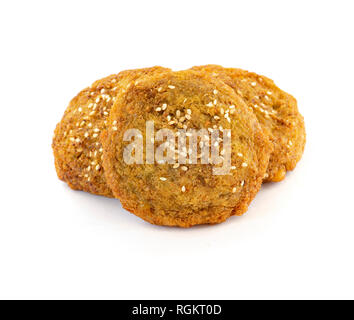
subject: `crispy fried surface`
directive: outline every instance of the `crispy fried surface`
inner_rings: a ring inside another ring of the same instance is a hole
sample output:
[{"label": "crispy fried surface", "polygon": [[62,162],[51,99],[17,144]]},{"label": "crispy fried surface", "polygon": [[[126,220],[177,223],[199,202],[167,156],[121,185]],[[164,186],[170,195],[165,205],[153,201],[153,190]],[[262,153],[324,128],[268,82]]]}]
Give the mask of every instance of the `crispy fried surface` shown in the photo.
[{"label": "crispy fried surface", "polygon": [[302,116],[298,111],[296,99],[290,95],[278,88],[271,79],[244,70],[231,68],[226,68],[216,65],[201,66],[193,67],[192,70],[202,70],[209,73],[212,76],[219,77],[236,91],[252,109],[265,132],[268,134],[273,145],[274,149],[270,157],[268,169],[265,177],[265,181],[272,181],[276,182],[284,179],[286,171],[293,170],[302,156],[306,140],[304,121]]},{"label": "crispy fried surface", "polygon": [[[132,84],[119,94],[110,114],[107,127],[101,137],[103,145],[103,163],[106,179],[115,196],[120,199],[123,207],[152,224],[187,227],[199,224],[213,224],[222,222],[232,215],[242,215],[260,188],[268,163],[271,147],[256,118],[239,96],[220,80],[211,77],[205,72],[181,71],[179,72],[166,72],[162,75],[149,75]],[[145,128],[146,121],[154,121],[156,131],[162,128],[177,129],[182,127],[198,129],[205,128],[232,129],[232,165],[236,168],[228,175],[217,176],[212,174],[212,164],[187,164],[176,167],[171,164],[126,164],[123,159],[123,151],[128,142],[123,142],[123,136],[127,129],[139,129],[146,141]],[[228,122],[226,114],[231,118]],[[230,106],[235,106],[233,112]]]},{"label": "crispy fried surface", "polygon": [[134,80],[145,74],[162,72],[169,69],[158,67],[124,71],[119,73],[94,82],[91,86],[83,90],[72,100],[67,108],[61,121],[56,127],[52,145],[54,153],[56,170],[59,178],[67,183],[73,189],[86,191],[95,194],[111,197],[114,197],[109,187],[107,186],[103,172],[102,161],[103,152],[99,137],[106,125],[106,121],[117,94],[122,87],[126,87],[130,81]]}]

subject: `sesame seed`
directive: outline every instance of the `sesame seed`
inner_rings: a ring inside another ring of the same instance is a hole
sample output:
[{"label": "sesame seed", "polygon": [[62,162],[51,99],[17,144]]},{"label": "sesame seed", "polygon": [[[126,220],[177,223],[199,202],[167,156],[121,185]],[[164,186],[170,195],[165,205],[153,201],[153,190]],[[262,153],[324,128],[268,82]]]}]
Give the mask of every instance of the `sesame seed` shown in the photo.
[{"label": "sesame seed", "polygon": [[177,110],[176,112],[176,116],[179,117],[181,116],[181,114],[180,110]]},{"label": "sesame seed", "polygon": [[243,157],[243,154],[239,152],[239,153],[236,154],[240,157]]},{"label": "sesame seed", "polygon": [[156,110],[158,112],[160,112],[162,110],[161,107],[157,107]]},{"label": "sesame seed", "polygon": [[188,167],[187,166],[183,166],[180,168],[184,171],[187,171],[188,169]]},{"label": "sesame seed", "polygon": [[215,120],[219,120],[220,118],[220,117],[215,115],[214,118]]},{"label": "sesame seed", "polygon": [[164,177],[160,177],[161,182],[162,181],[166,181],[168,179]]},{"label": "sesame seed", "polygon": [[166,110],[167,106],[167,104],[165,102],[162,106],[162,110]]},{"label": "sesame seed", "polygon": [[256,82],[252,82],[251,85],[252,86],[254,87],[258,84]]},{"label": "sesame seed", "polygon": [[242,167],[247,167],[248,166],[247,163],[243,162],[245,163],[242,163]]},{"label": "sesame seed", "polygon": [[224,109],[222,108],[221,107],[220,112],[223,116],[224,112]]},{"label": "sesame seed", "polygon": [[186,190],[185,186],[182,186],[181,191],[183,192],[187,191]]},{"label": "sesame seed", "polygon": [[168,85],[168,88],[173,89],[175,89],[175,86],[171,85]]},{"label": "sesame seed", "polygon": [[160,87],[156,90],[159,92],[163,91],[162,90],[162,87]]},{"label": "sesame seed", "polygon": [[98,132],[100,132],[100,129],[96,128],[93,130],[93,131],[97,133]]},{"label": "sesame seed", "polygon": [[84,136],[86,139],[89,135],[89,133],[87,132],[85,132]]},{"label": "sesame seed", "polygon": [[213,103],[211,102],[210,102],[205,106],[209,107],[213,107]]},{"label": "sesame seed", "polygon": [[217,99],[214,99],[213,104],[216,105],[217,103]]},{"label": "sesame seed", "polygon": [[78,110],[80,112],[82,112],[82,107],[79,107]]},{"label": "sesame seed", "polygon": [[118,129],[118,128],[114,126],[111,128],[115,131],[119,130]]},{"label": "sesame seed", "polygon": [[102,95],[105,91],[105,89],[103,87],[100,92],[101,92]]},{"label": "sesame seed", "polygon": [[117,124],[117,120],[114,120],[113,123],[113,125],[116,125]]},{"label": "sesame seed", "polygon": [[236,168],[236,166],[231,166],[231,170],[235,170]]},{"label": "sesame seed", "polygon": [[191,116],[188,114],[187,115],[186,113],[185,118],[189,120],[191,119]]},{"label": "sesame seed", "polygon": [[100,170],[101,166],[100,168],[100,165],[97,165],[95,169],[96,169],[96,171]]},{"label": "sesame seed", "polygon": [[116,79],[112,79],[111,82],[112,83],[116,83]]},{"label": "sesame seed", "polygon": [[96,133],[92,135],[93,138],[97,138],[98,136],[98,134]]},{"label": "sesame seed", "polygon": [[245,182],[244,180],[243,180],[240,185],[242,186],[240,187],[243,187]]},{"label": "sesame seed", "polygon": [[100,97],[97,97],[95,101],[97,103],[99,103],[100,99]]},{"label": "sesame seed", "polygon": [[216,147],[220,144],[217,142],[215,142],[214,145]]},{"label": "sesame seed", "polygon": [[191,115],[192,113],[191,109],[187,109],[187,114]]},{"label": "sesame seed", "polygon": [[234,109],[235,107],[236,106],[232,105],[228,107],[231,109]]},{"label": "sesame seed", "polygon": [[179,167],[179,163],[175,163],[173,166],[174,169],[177,169]]},{"label": "sesame seed", "polygon": [[171,120],[171,116],[169,114],[167,117],[167,121],[170,121]]},{"label": "sesame seed", "polygon": [[267,91],[268,96],[269,95],[272,95],[272,92],[271,91]]},{"label": "sesame seed", "polygon": [[213,92],[215,96],[218,92],[218,90],[214,89]]}]

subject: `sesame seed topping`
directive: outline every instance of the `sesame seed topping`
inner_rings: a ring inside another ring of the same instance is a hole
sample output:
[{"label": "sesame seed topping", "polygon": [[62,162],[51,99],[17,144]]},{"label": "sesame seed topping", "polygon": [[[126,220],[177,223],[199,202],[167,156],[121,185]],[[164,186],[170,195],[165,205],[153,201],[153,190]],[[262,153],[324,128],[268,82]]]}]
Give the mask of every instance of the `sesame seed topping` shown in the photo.
[{"label": "sesame seed topping", "polygon": [[118,129],[118,128],[114,126],[111,128],[115,131],[119,130]]},{"label": "sesame seed topping", "polygon": [[205,106],[209,107],[213,107],[213,103],[211,102],[210,102]]},{"label": "sesame seed topping", "polygon": [[159,92],[163,91],[162,90],[162,87],[160,87],[156,90]]},{"label": "sesame seed topping", "polygon": [[89,133],[87,132],[85,132],[84,136],[86,139],[89,135]]},{"label": "sesame seed topping", "polygon": [[245,182],[244,180],[243,180],[240,185],[242,186],[240,187],[243,187]]},{"label": "sesame seed topping", "polygon": [[161,107],[157,107],[156,110],[158,112],[160,112],[162,110]]},{"label": "sesame seed topping", "polygon": [[192,113],[191,109],[187,109],[187,114],[191,115]]},{"label": "sesame seed topping", "polygon": [[236,168],[236,166],[231,166],[231,170],[235,170]]},{"label": "sesame seed topping", "polygon": [[218,90],[214,89],[213,92],[215,96],[218,92]]},{"label": "sesame seed topping", "polygon": [[168,179],[164,177],[160,177],[161,182],[162,181],[166,181]]},{"label": "sesame seed topping", "polygon": [[179,163],[175,163],[173,166],[174,169],[177,169],[179,167]]},{"label": "sesame seed topping", "polygon": [[175,86],[171,85],[168,85],[168,88],[173,89],[175,89]]},{"label": "sesame seed topping", "polygon": [[98,136],[98,134],[96,133],[92,135],[93,138],[97,138]]},{"label": "sesame seed topping", "polygon": [[188,169],[188,167],[187,166],[183,166],[180,168],[184,171],[187,171]]},{"label": "sesame seed topping", "polygon": [[167,106],[167,104],[165,102],[162,106],[162,110],[166,110]]},{"label": "sesame seed topping", "polygon": [[187,115],[186,113],[185,118],[189,120],[191,119],[191,116],[188,114]]},{"label": "sesame seed topping", "polygon": [[101,166],[100,168],[100,165],[98,165],[95,167],[96,171],[100,170]]},{"label": "sesame seed topping", "polygon": [[97,97],[95,101],[97,103],[99,103],[100,99],[100,97]]},{"label": "sesame seed topping", "polygon": [[251,85],[252,86],[254,87],[258,84],[256,82],[252,82]]},{"label": "sesame seed topping", "polygon": [[269,95],[272,95],[272,92],[271,91],[267,91],[268,96]]},{"label": "sesame seed topping", "polygon": [[183,192],[187,191],[186,190],[185,186],[182,186],[181,191]]},{"label": "sesame seed topping", "polygon": [[248,166],[247,163],[243,162],[245,163],[242,163],[242,167],[247,167]]},{"label": "sesame seed topping", "polygon": [[217,99],[214,99],[213,104],[216,105],[217,103]]},{"label": "sesame seed topping", "polygon": [[239,152],[236,154],[240,157],[243,157],[243,154]]}]

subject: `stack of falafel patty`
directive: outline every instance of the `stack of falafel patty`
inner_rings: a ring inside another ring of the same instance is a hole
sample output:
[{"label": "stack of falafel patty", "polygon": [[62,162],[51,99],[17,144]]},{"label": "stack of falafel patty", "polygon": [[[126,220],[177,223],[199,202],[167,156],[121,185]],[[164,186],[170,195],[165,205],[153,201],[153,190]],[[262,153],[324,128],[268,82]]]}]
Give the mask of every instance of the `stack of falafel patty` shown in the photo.
[{"label": "stack of falafel patty", "polygon": [[[298,110],[296,99],[280,89],[268,78],[244,70],[211,65],[207,65],[176,72],[166,68],[158,67],[123,71],[97,81],[73,98],[56,128],[53,143],[56,170],[59,178],[67,183],[72,189],[85,191],[95,194],[119,199],[125,209],[153,224],[184,227],[202,224],[214,224],[222,222],[232,215],[240,215],[244,213],[264,182],[277,182],[284,179],[287,171],[293,170],[303,154],[306,138],[303,118]],[[194,157],[191,150],[192,138],[197,149]],[[216,150],[218,154],[210,161]],[[181,141],[190,142],[182,146]],[[207,154],[207,159],[201,159]]]}]

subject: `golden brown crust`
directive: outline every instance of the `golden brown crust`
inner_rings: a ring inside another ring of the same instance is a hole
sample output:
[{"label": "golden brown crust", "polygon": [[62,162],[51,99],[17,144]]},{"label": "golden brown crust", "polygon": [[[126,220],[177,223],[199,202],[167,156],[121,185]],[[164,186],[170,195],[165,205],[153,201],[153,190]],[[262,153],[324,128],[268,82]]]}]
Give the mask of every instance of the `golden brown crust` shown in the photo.
[{"label": "golden brown crust", "polygon": [[114,197],[105,180],[102,165],[102,154],[103,152],[99,137],[106,125],[106,121],[116,96],[121,87],[143,75],[156,72],[162,72],[169,69],[158,67],[124,71],[99,80],[95,82],[89,87],[83,90],[72,100],[67,108],[61,121],[56,127],[52,145],[54,153],[56,170],[59,178],[67,183],[73,189],[86,191],[95,194],[111,197]]},{"label": "golden brown crust", "polygon": [[[187,227],[199,224],[213,224],[222,222],[232,215],[242,215],[260,188],[268,163],[271,148],[268,139],[264,134],[255,116],[229,86],[203,72],[181,71],[149,76],[140,79],[118,95],[115,103],[111,110],[107,128],[101,136],[104,152],[103,163],[106,179],[114,194],[126,209],[150,223],[161,225]],[[229,175],[212,175],[213,166],[209,164],[185,164],[176,168],[171,164],[126,164],[123,159],[124,148],[128,143],[123,142],[123,136],[127,129],[140,129],[145,141],[146,136],[145,129],[146,121],[154,121],[155,131],[164,128],[176,130],[184,125],[189,129],[214,128],[211,130],[232,129],[232,163],[233,169]]]},{"label": "golden brown crust", "polygon": [[284,179],[286,171],[293,170],[302,156],[306,140],[304,121],[302,116],[298,111],[296,99],[278,88],[271,79],[244,70],[231,68],[226,68],[216,65],[206,65],[191,68],[194,70],[202,70],[211,74],[212,76],[219,77],[236,91],[252,109],[264,130],[269,136],[274,148],[273,152],[271,155],[265,181],[272,181],[276,182]]}]

